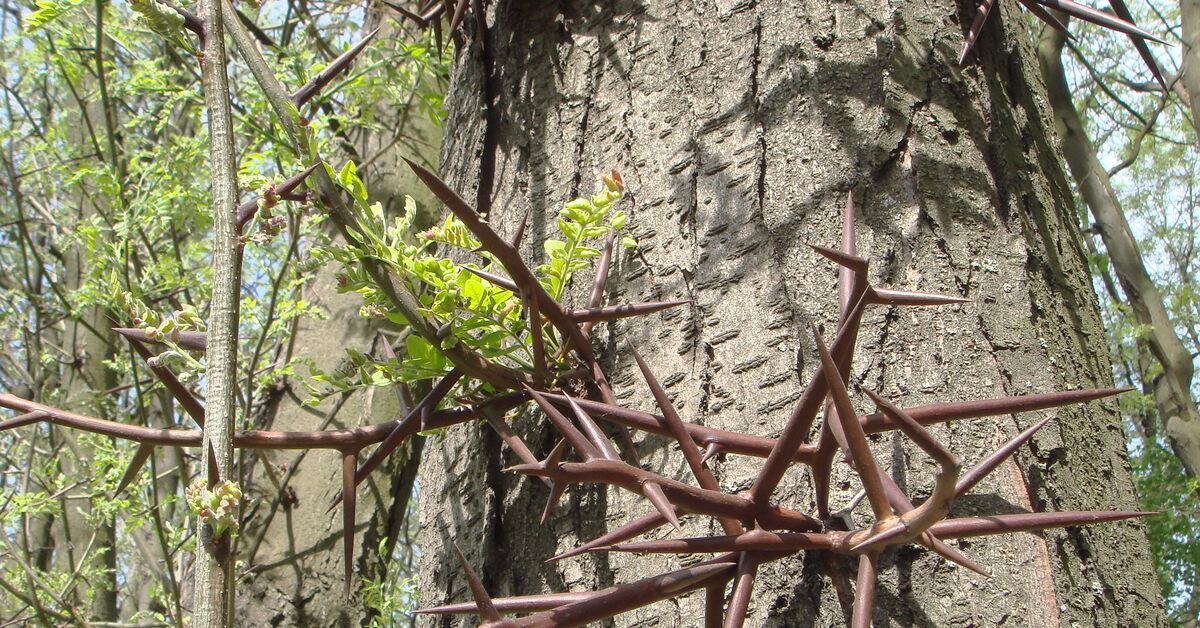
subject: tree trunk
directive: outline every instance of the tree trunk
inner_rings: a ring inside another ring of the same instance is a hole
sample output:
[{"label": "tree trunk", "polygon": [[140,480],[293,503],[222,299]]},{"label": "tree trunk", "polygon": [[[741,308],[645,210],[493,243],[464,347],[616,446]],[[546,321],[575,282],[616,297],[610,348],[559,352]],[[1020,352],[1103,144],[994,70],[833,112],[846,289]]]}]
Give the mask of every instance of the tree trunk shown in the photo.
[{"label": "tree trunk", "polygon": [[[850,380],[908,405],[1110,385],[1108,356],[1035,55],[1014,8],[1003,2],[984,29],[977,61],[961,68],[953,62],[974,11],[949,2],[854,3],[647,1],[497,4],[488,16],[500,103],[492,220],[503,231],[531,210],[527,254],[538,254],[562,202],[594,192],[595,176],[615,166],[626,181],[630,230],[640,244],[613,272],[612,301],[691,298],[691,307],[616,326],[604,347],[620,402],[651,411],[654,404],[616,341],[629,339],[640,348],[688,421],[761,435],[777,435],[817,361],[809,325],[830,338],[838,317],[834,268],[805,245],[837,246],[840,210],[850,189],[859,200],[858,252],[872,261],[872,284],[967,296],[973,304],[935,309],[870,308]],[[497,471],[513,459],[485,427],[452,429],[422,464],[422,604],[470,598],[450,551],[451,538],[463,548],[493,595],[592,589],[657,573],[679,564],[674,558],[594,554],[550,564],[541,561],[648,510],[624,491],[574,486],[546,527],[536,525],[547,488]],[[883,553],[874,619],[901,625],[1154,626],[1165,624],[1143,528],[1132,523],[973,540],[958,547],[995,574],[990,580],[952,566],[918,548]],[[952,512],[954,516],[1025,510],[1135,508],[1114,402],[1057,410],[1058,418]],[[761,567],[748,624],[781,626],[843,625],[845,612],[818,556],[787,558]],[[479,47],[476,42],[456,67],[442,173],[468,199],[476,194],[485,127]],[[933,433],[970,465],[1040,416],[1027,414],[936,426]],[[899,435],[873,438],[876,454],[915,502],[930,493],[933,464]],[[620,616],[616,624],[698,625],[704,601],[697,595]],[[746,490],[763,461],[731,455],[714,463],[717,479],[729,490]],[[638,444],[645,464],[679,478],[686,471],[676,450],[659,437],[646,437]],[[815,509],[807,472],[794,470],[775,494],[784,506],[807,512]],[[843,507],[860,488],[841,464],[834,481],[833,508]],[[684,535],[714,533],[715,523],[691,518]],[[544,456],[552,438],[529,435],[529,443]],[[860,412],[874,409],[857,395]]]}]

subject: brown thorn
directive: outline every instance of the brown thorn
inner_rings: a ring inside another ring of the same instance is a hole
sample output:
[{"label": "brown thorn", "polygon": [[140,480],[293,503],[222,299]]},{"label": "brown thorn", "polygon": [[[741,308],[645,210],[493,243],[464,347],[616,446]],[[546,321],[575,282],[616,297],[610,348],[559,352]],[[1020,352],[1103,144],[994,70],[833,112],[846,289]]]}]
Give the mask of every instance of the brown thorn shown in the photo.
[{"label": "brown thorn", "polygon": [[119,496],[130,483],[134,480],[146,462],[154,452],[155,445],[145,444],[140,444],[136,450],[125,472],[119,482],[113,494],[114,496]]},{"label": "brown thorn", "polygon": [[[847,190],[847,197],[843,215],[841,252],[846,255],[856,256],[856,238],[853,190]],[[854,271],[846,267],[840,267],[838,277],[839,316],[843,319],[848,315],[855,286],[855,276]]]},{"label": "brown thorn", "polygon": [[938,554],[944,558],[981,575],[986,578],[991,578],[992,574],[968,558],[960,552],[939,539],[927,531],[921,537],[922,543],[932,551]]},{"label": "brown thorn", "polygon": [[598,548],[622,542],[660,527],[668,522],[666,518],[656,510],[639,517],[625,524],[573,549],[550,558],[544,562],[553,562],[588,552]]},{"label": "brown thorn", "polygon": [[872,304],[910,306],[930,306],[969,303],[973,301],[967,298],[933,293],[906,291],[882,288],[868,287],[867,291],[868,297],[868,302]]},{"label": "brown thorn", "polygon": [[1160,44],[1165,44],[1165,42],[1134,24],[1109,14],[1069,0],[1035,0],[1040,4],[1088,22],[1132,36],[1147,39]]},{"label": "brown thorn", "polygon": [[976,42],[984,24],[994,6],[996,0],[978,0],[978,9],[971,26],[965,38],[964,44],[958,60],[959,65],[962,65],[972,50]]},{"label": "brown thorn", "polygon": [[515,293],[521,292],[517,284],[510,279],[499,275],[467,266],[466,270],[502,288]]},{"label": "brown thorn", "polygon": [[563,394],[566,398],[584,432],[599,449],[603,457],[612,460],[620,460],[619,454],[607,437],[595,422],[564,390]]},{"label": "brown thorn", "polygon": [[342,490],[343,528],[344,594],[349,599],[351,592],[351,582],[353,571],[354,530],[356,513],[356,488],[355,479],[358,450],[348,450],[342,452]]},{"label": "brown thorn", "polygon": [[525,391],[529,394],[542,410],[550,419],[553,424],[585,461],[603,458],[602,453],[563,415],[539,393],[523,383],[522,385]]},{"label": "brown thorn", "polygon": [[523,214],[521,220],[518,224],[517,228],[513,234],[510,243],[514,249],[519,249],[525,234],[531,210],[527,209]]},{"label": "brown thorn", "polygon": [[835,545],[835,539],[831,535],[822,533],[773,532],[760,529],[756,529],[737,535],[733,535],[654,540],[629,543],[618,543],[594,548],[610,551],[645,553],[674,553],[679,554],[752,551],[793,552],[798,550],[829,549]]},{"label": "brown thorn", "polygon": [[740,628],[744,623],[753,590],[753,584],[757,571],[758,563],[750,552],[742,552],[739,558],[737,571],[723,628]]},{"label": "brown thorn", "polygon": [[851,628],[870,628],[876,585],[877,553],[865,553],[859,556],[858,573],[856,581],[855,598],[851,623]]},{"label": "brown thorn", "polygon": [[296,107],[301,107],[319,93],[336,76],[345,70],[379,32],[378,27],[368,33],[364,38],[340,55],[331,62],[314,77],[291,95],[290,99]]},{"label": "brown thorn", "polygon": [[[787,469],[800,451],[809,430],[828,393],[827,379],[821,375],[825,369],[823,365],[818,368],[796,404],[779,438],[775,441],[750,490],[751,501],[761,508],[766,507],[773,491],[778,485]],[[833,350],[838,357],[848,362],[857,336],[858,326],[865,307],[865,298],[859,297],[838,331]]]},{"label": "brown thorn", "polygon": [[642,493],[678,532],[682,529],[674,507],[663,492],[662,487],[656,483],[652,482],[644,482],[642,485]]},{"label": "brown thorn", "polygon": [[963,474],[958,481],[955,490],[955,498],[959,498],[968,492],[980,481],[989,474],[1005,459],[1010,456],[1023,444],[1054,417],[1047,417],[1030,428],[1019,434],[995,452]]},{"label": "brown thorn", "polygon": [[705,628],[721,628],[723,624],[722,618],[724,614],[725,604],[725,582],[723,581],[718,584],[714,584],[707,587],[705,591]]},{"label": "brown thorn", "polygon": [[952,519],[948,519],[934,524],[929,530],[939,537],[949,539],[1018,532],[1026,532],[1063,527],[1089,525],[1157,514],[1157,512],[1135,511],[1064,511],[1066,512],[1026,513]]},{"label": "brown thorn", "polygon": [[868,268],[868,260],[839,250],[817,245],[809,244],[808,246],[821,255],[832,261],[857,273],[864,273]]},{"label": "brown thorn", "polygon": [[[168,334],[171,340],[182,349],[194,351],[205,351],[207,342],[207,336],[206,332],[190,331],[173,331]],[[137,328],[113,328],[114,331],[126,337],[145,342],[161,344],[163,340],[159,337],[149,337],[145,330]]]},{"label": "brown thorn", "polygon": [[[1162,74],[1157,61],[1144,40],[1136,37],[1130,37],[1131,41],[1159,84],[1165,92],[1170,91]],[[1109,0],[1114,13],[1120,18],[1131,24],[1134,24],[1134,19],[1124,0]]]},{"label": "brown thorn", "polygon": [[[489,424],[501,438],[517,455],[523,462],[531,464],[539,463],[537,458],[518,435],[514,432],[502,416],[498,413],[485,410],[482,413]],[[541,478],[547,486],[553,487],[553,482],[547,478]]]},{"label": "brown thorn", "polygon": [[[1056,30],[1062,33],[1069,39],[1073,40],[1074,38],[1065,25],[1056,17],[1040,5],[1032,0],[1018,0],[1018,2],[1033,14],[1037,18]],[[1136,47],[1139,46],[1145,47],[1144,40],[1130,37]]]},{"label": "brown thorn", "polygon": [[429,416],[422,413],[426,408],[433,410],[450,392],[462,376],[462,372],[455,368],[442,377],[434,387],[396,426],[388,436],[368,457],[356,473],[355,486],[359,484],[411,434],[417,431],[423,418]]},{"label": "brown thorn", "polygon": [[675,301],[634,303],[600,307],[590,307],[586,309],[574,310],[567,314],[577,322],[586,324],[601,321],[606,321],[652,314],[669,308],[691,303],[691,300],[679,300]]},{"label": "brown thorn", "polygon": [[[626,342],[663,416],[663,421],[667,429],[675,438],[693,475],[702,488],[720,492],[721,488],[709,468],[705,465],[695,441],[687,431],[684,423],[659,382],[632,343]],[[742,527],[735,519],[720,516],[719,521],[726,534],[736,534],[742,532]]]},{"label": "brown thorn", "polygon": [[860,477],[877,520],[881,520],[890,516],[889,507],[880,478],[880,472],[871,452],[861,425],[851,403],[838,368],[816,329],[814,327],[813,334],[821,360],[825,378],[835,405],[856,471]]},{"label": "brown thorn", "polygon": [[899,429],[924,451],[942,466],[958,468],[960,464],[958,457],[953,454],[919,423],[900,408],[873,392],[864,388],[863,392],[874,401],[877,406],[896,423]]},{"label": "brown thorn", "polygon": [[135,338],[127,336],[132,348],[145,360],[152,373],[160,380],[171,395],[180,405],[188,415],[192,417],[199,427],[204,428],[206,411],[197,398],[178,379],[171,370],[164,366],[149,362],[155,356],[142,342]]},{"label": "brown thorn", "polygon": [[[590,597],[594,592],[583,592],[553,593],[496,598],[492,600],[494,606],[500,613],[518,613],[535,612],[553,609],[568,604],[585,600]],[[414,610],[413,614],[459,614],[478,613],[479,608],[475,602],[466,602]]]},{"label": "brown thorn", "polygon": [[458,558],[468,580],[469,586],[483,622],[498,622],[502,620],[500,615],[473,568],[468,562],[455,542],[450,544]]},{"label": "brown thorn", "polygon": [[450,32],[456,32],[464,17],[466,9],[469,4],[470,0],[459,0],[454,10],[450,24]]},{"label": "brown thorn", "polygon": [[544,384],[550,375],[547,366],[544,340],[538,301],[532,290],[521,290],[521,300],[525,307],[529,327],[534,363],[534,380],[539,386]]},{"label": "brown thorn", "polygon": [[[275,186],[275,194],[286,201],[291,194],[321,163],[317,163],[308,167],[299,173],[288,178]],[[255,198],[239,205],[236,211],[236,218],[239,231],[252,219],[259,209],[258,201],[260,197]]]}]

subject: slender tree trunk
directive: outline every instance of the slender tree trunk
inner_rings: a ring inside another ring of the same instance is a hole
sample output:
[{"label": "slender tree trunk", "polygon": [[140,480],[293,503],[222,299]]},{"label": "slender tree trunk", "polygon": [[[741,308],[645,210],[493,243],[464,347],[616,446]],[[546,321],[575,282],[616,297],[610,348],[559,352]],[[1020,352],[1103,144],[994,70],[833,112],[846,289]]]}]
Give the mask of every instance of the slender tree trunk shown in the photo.
[{"label": "slender tree trunk", "polygon": [[[817,3],[621,0],[602,3],[497,2],[488,19],[500,103],[492,221],[509,230],[526,210],[532,212],[526,252],[536,256],[562,202],[595,191],[595,176],[615,166],[626,178],[630,229],[640,246],[621,260],[609,290],[614,301],[691,298],[692,307],[615,327],[605,350],[619,400],[646,411],[654,407],[617,341],[637,343],[687,419],[711,426],[764,435],[777,435],[817,360],[808,328],[815,323],[828,338],[836,322],[835,270],[805,245],[837,246],[840,210],[850,189],[860,201],[858,252],[871,260],[874,284],[963,295],[975,300],[967,306],[924,310],[871,308],[850,380],[908,405],[1109,385],[1111,378],[1104,338],[1034,54],[1013,4],[1000,3],[984,31],[977,62],[960,68],[954,60],[974,11],[951,2]],[[449,551],[451,538],[464,548],[494,596],[595,588],[665,571],[674,559],[593,554],[548,565],[543,560],[648,509],[621,491],[574,486],[546,527],[536,524],[547,490],[541,483],[500,473],[511,457],[484,427],[452,429],[422,465],[422,603],[470,597]],[[1159,626],[1165,622],[1143,531],[1137,523],[976,540],[958,546],[995,575],[985,580],[915,548],[883,553],[875,618],[880,625]],[[1115,403],[1068,409],[953,514],[1135,507]],[[817,557],[797,557],[762,565],[748,624],[779,626],[843,625],[847,610]],[[456,67],[442,173],[468,199],[476,193],[486,130],[478,43]],[[938,426],[935,434],[970,465],[1039,416],[1021,415]],[[929,494],[932,480],[930,460],[898,436],[883,435],[872,446],[914,501]],[[623,615],[617,624],[698,625],[703,600],[696,596]],[[731,490],[746,489],[763,461],[731,455],[714,463],[718,481]],[[808,473],[797,470],[786,477],[775,498],[802,512],[814,509]],[[642,461],[669,474],[684,473],[677,451],[660,438],[641,440]],[[859,487],[841,467],[835,480],[834,508],[844,507]],[[542,456],[555,440],[515,421]],[[711,521],[688,521],[684,534],[718,531]]]},{"label": "slender tree trunk", "polygon": [[1197,141],[1200,141],[1200,0],[1180,0],[1180,8],[1181,28],[1183,43],[1182,81],[1192,116],[1192,122],[1194,130],[1197,135]]},{"label": "slender tree trunk", "polygon": [[[202,0],[199,14],[206,29],[201,59],[203,89],[207,112],[210,148],[209,156],[213,217],[212,264],[213,292],[210,304],[206,358],[206,415],[201,456],[201,479],[210,490],[218,481],[234,481],[232,436],[236,420],[237,354],[239,308],[241,280],[241,244],[238,240],[235,212],[238,203],[236,170],[229,88],[226,73],[225,42],[220,0]],[[229,531],[215,537],[212,526],[197,521],[199,532],[196,567],[195,599],[193,625],[198,628],[222,628],[232,625],[234,592],[233,564]]]},{"label": "slender tree trunk", "polygon": [[1200,475],[1200,414],[1191,391],[1194,371],[1192,354],[1177,333],[1158,288],[1145,267],[1135,239],[1106,172],[1097,156],[1072,100],[1061,58],[1065,35],[1046,28],[1039,43],[1039,53],[1063,151],[1084,202],[1090,210],[1124,294],[1124,301],[1131,309],[1138,323],[1147,327],[1149,332],[1138,343],[1152,355],[1162,372],[1153,376],[1147,367],[1140,375],[1153,392],[1161,425],[1165,428],[1171,447],[1190,476]]}]

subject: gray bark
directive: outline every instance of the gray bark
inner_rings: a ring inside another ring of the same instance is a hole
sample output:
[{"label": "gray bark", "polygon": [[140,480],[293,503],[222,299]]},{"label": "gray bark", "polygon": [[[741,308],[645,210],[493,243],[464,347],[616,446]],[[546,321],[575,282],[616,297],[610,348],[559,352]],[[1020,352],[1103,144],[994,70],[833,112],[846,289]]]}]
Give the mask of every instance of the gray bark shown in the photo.
[{"label": "gray bark", "polygon": [[[499,3],[490,19],[502,98],[493,218],[504,229],[532,210],[528,253],[536,254],[562,202],[594,191],[593,177],[613,166],[624,174],[637,251],[621,259],[610,294],[614,301],[690,298],[692,307],[617,326],[601,348],[612,363],[610,375],[622,403],[652,411],[653,403],[614,341],[628,338],[640,347],[688,420],[722,428],[775,436],[817,362],[808,326],[820,325],[828,339],[836,322],[835,269],[804,245],[837,246],[838,213],[850,188],[860,200],[858,252],[872,261],[871,281],[878,285],[965,295],[975,300],[967,306],[926,310],[875,308],[868,312],[851,381],[911,405],[1111,384],[1107,353],[1033,49],[1012,6],[1002,3],[985,30],[978,63],[959,68],[953,61],[972,13],[951,3],[646,2]],[[422,604],[470,598],[446,541],[462,545],[494,596],[600,587],[664,571],[676,561],[646,557],[592,555],[547,565],[542,560],[649,509],[620,491],[576,486],[545,529],[536,525],[546,488],[496,471],[513,459],[482,426],[453,429],[422,465]],[[1130,524],[974,540],[959,547],[995,574],[986,580],[914,548],[884,553],[875,613],[876,625],[1137,626],[1165,625],[1142,526]],[[1114,402],[1056,411],[1058,419],[951,514],[1136,507]],[[762,566],[749,624],[779,626],[844,625],[844,612],[818,558],[795,557]],[[454,80],[451,129],[444,146],[443,175],[469,199],[475,191],[483,130],[478,54],[462,54]],[[937,426],[934,433],[969,465],[1036,420],[1039,413]],[[877,456],[916,502],[930,491],[933,464],[898,435],[874,438]],[[618,625],[698,625],[703,602],[696,595],[621,616]],[[714,464],[717,478],[729,490],[747,489],[762,461],[731,456]],[[686,472],[678,453],[662,439],[640,440],[644,462],[679,478]],[[782,504],[805,512],[814,509],[807,472],[795,470],[775,494]],[[842,467],[834,484],[834,509],[843,506],[859,488]],[[542,455],[553,442],[526,418],[514,421]],[[718,533],[712,522],[690,520],[685,533]]]}]

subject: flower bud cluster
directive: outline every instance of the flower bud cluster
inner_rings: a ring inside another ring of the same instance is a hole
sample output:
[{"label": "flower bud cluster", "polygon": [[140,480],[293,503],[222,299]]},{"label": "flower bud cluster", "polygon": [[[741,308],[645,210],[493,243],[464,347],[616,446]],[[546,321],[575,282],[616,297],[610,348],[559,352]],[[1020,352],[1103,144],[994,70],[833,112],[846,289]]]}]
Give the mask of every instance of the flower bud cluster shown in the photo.
[{"label": "flower bud cluster", "polygon": [[185,499],[190,509],[200,518],[201,522],[211,527],[214,537],[221,537],[227,530],[236,535],[238,527],[238,512],[243,493],[237,483],[223,480],[211,489],[205,489],[201,480],[197,480],[185,489]]}]

